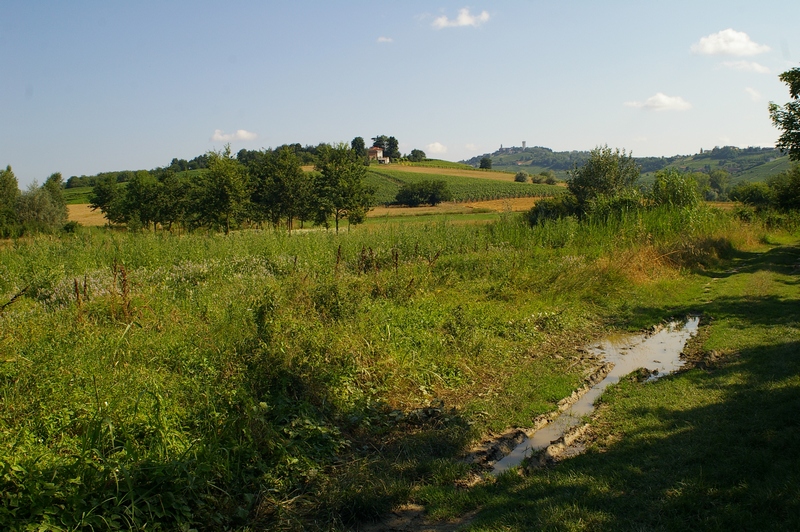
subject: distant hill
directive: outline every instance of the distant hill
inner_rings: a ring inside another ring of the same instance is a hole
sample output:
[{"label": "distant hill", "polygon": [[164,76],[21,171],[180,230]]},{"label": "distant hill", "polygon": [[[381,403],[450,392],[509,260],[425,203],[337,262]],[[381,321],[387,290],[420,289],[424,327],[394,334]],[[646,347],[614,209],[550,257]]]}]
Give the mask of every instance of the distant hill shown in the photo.
[{"label": "distant hill", "polygon": [[[716,169],[723,169],[730,173],[735,182],[746,181],[763,181],[768,177],[790,168],[789,157],[773,147],[755,147],[741,148],[730,146],[723,146],[694,155],[662,157],[633,157],[642,168],[642,173],[645,180],[658,170],[669,167],[673,167],[683,171],[695,171],[709,173]],[[492,160],[492,170],[516,172],[520,170],[532,174],[553,170],[560,179],[567,178],[567,171],[575,166],[584,164],[591,153],[587,151],[569,151],[555,152],[548,147],[503,147],[494,153],[477,156],[460,162],[474,167],[478,167],[482,157],[489,156]]]}]

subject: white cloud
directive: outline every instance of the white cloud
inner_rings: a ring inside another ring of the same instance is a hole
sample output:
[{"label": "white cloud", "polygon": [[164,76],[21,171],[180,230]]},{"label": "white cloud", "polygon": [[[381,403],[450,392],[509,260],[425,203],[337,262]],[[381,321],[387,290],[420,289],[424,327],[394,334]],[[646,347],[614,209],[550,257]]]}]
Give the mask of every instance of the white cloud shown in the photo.
[{"label": "white cloud", "polygon": [[691,51],[696,54],[711,55],[751,56],[766,52],[770,50],[769,46],[756,43],[744,32],[739,32],[730,28],[702,38],[696,43],[691,46]]},{"label": "white cloud", "polygon": [[381,36],[377,39],[378,44],[379,43],[392,43],[393,41],[393,39],[389,37]]},{"label": "white cloud", "polygon": [[257,139],[257,134],[242,129],[238,130],[234,133],[229,134],[223,133],[221,129],[216,129],[210,141],[217,142],[246,141]]},{"label": "white cloud", "polygon": [[466,149],[473,152],[478,151],[478,147],[475,144],[469,143],[470,144],[466,144],[465,147]]},{"label": "white cloud", "polygon": [[451,27],[463,27],[468,26],[477,27],[488,21],[490,17],[489,13],[487,11],[483,11],[478,15],[471,15],[468,8],[462,8],[455,19],[450,19],[444,15],[435,19],[432,26],[437,29],[441,29]]},{"label": "white cloud", "polygon": [[447,152],[447,147],[438,142],[434,142],[426,146],[426,150],[430,153],[435,154],[443,154]]},{"label": "white cloud", "polygon": [[742,60],[740,61],[728,61],[721,63],[726,67],[737,70],[749,72],[753,72],[765,74],[770,74],[770,69],[758,63]]},{"label": "white cloud", "polygon": [[692,107],[690,103],[678,96],[668,96],[660,92],[649,98],[643,102],[638,101],[626,102],[623,104],[626,106],[656,111],[673,110],[686,110]]},{"label": "white cloud", "polygon": [[750,87],[746,87],[744,90],[750,97],[753,101],[757,101],[756,102],[761,100],[761,95],[759,91]]}]

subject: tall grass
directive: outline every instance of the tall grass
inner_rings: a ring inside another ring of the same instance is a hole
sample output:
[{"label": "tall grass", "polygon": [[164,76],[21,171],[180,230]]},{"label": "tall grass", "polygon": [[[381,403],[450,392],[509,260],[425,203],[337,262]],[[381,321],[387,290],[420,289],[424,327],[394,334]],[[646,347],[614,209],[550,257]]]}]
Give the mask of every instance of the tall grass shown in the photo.
[{"label": "tall grass", "polygon": [[415,483],[445,481],[466,471],[453,457],[484,430],[529,424],[534,416],[548,411],[581,382],[586,364],[573,357],[572,346],[589,339],[609,322],[619,323],[656,285],[674,289],[681,268],[706,264],[741,239],[755,238],[753,229],[715,211],[681,212],[657,211],[584,225],[568,218],[532,229],[510,214],[489,225],[399,224],[341,234],[319,231],[292,234],[246,231],[229,234],[139,235],[89,229],[72,235],[21,240],[0,251],[0,383],[4,407],[0,416],[0,526],[71,528],[236,527],[337,527],[357,516],[378,514],[410,494]]}]

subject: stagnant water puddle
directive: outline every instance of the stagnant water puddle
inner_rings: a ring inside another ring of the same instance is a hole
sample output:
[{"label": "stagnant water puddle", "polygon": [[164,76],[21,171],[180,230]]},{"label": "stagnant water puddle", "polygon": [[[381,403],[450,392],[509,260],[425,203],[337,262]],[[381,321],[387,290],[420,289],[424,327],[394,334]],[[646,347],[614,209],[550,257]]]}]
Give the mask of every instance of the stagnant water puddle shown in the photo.
[{"label": "stagnant water puddle", "polygon": [[569,430],[580,425],[585,417],[593,412],[595,401],[609,385],[618,382],[620,378],[640,368],[650,371],[650,380],[672,373],[683,365],[680,355],[686,343],[698,330],[699,318],[693,317],[684,324],[672,323],[653,334],[641,334],[608,338],[588,350],[614,366],[605,378],[592,387],[572,405],[547,425],[536,431],[531,437],[527,437],[506,456],[495,463],[492,473],[498,475],[521,464],[526,457],[537,451],[545,449],[553,442],[564,436]]}]

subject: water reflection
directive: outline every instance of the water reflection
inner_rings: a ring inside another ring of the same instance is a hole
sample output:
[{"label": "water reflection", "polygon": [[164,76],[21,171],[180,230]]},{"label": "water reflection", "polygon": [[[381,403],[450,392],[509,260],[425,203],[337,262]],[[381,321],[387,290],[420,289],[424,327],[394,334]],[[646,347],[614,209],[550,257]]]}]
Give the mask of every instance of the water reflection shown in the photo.
[{"label": "water reflection", "polygon": [[492,473],[498,475],[520,464],[524,458],[535,452],[546,448],[554,441],[562,437],[568,430],[581,424],[584,418],[593,412],[595,401],[609,385],[618,382],[620,378],[640,368],[648,370],[651,374],[649,381],[673,372],[683,365],[680,355],[686,343],[698,331],[699,317],[692,317],[684,324],[672,323],[651,335],[642,334],[607,338],[598,345],[588,350],[602,358],[604,362],[611,363],[613,367],[606,377],[587,391],[580,399],[551,422],[524,440],[509,454],[495,464]]}]

